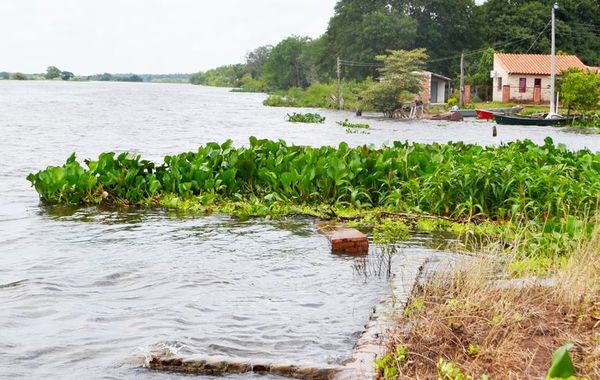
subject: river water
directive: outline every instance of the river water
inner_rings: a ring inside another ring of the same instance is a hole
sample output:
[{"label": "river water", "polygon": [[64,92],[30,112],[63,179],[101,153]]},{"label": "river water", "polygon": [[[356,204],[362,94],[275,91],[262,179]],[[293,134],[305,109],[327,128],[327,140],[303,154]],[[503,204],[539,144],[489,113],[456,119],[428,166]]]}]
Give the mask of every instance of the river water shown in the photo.
[{"label": "river water", "polygon": [[163,211],[101,211],[94,208],[72,209],[42,206],[25,177],[30,172],[61,163],[74,151],[81,160],[106,151],[140,152],[144,158],[160,161],[164,155],[190,150],[205,142],[233,139],[236,145],[246,144],[250,136],[283,140],[298,144],[387,144],[394,140],[428,142],[463,141],[488,145],[526,138],[541,143],[547,135],[571,148],[600,150],[600,135],[580,135],[558,129],[527,127],[499,127],[499,138],[491,138],[491,124],[473,121],[464,123],[391,121],[373,117],[367,118],[371,128],[367,133],[349,134],[334,122],[354,118],[351,113],[319,110],[328,119],[324,125],[293,125],[284,121],[286,114],[298,110],[262,107],[263,94],[235,94],[222,89],[166,84],[24,82],[0,81],[0,358],[0,378],[172,379],[179,375],[151,373],[140,368],[140,356],[168,347],[185,354],[320,364],[337,363],[347,358],[372,308],[387,286],[387,277],[382,273],[377,249],[366,259],[330,255],[326,238],[316,233],[312,220],[300,218],[240,222],[223,216],[187,217]]}]

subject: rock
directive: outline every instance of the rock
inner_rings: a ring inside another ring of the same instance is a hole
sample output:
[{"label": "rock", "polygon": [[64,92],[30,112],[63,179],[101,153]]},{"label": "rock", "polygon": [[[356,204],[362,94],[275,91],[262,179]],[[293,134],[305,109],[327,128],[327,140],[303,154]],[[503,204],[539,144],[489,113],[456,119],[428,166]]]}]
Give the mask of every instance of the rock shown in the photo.
[{"label": "rock", "polygon": [[268,373],[270,370],[270,365],[256,364],[252,366],[252,371],[255,373]]}]

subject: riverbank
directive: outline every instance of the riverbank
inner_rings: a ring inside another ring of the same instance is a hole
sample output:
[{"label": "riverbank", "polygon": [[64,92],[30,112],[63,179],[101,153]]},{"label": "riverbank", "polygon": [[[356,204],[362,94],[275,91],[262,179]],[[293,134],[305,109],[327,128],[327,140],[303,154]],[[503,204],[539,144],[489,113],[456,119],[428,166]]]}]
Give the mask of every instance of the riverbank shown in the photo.
[{"label": "riverbank", "polygon": [[[455,271],[434,278],[418,287],[406,309],[398,317],[395,331],[389,337],[388,354],[377,364],[385,379],[408,378],[480,379],[511,378],[542,378],[551,373],[550,378],[600,378],[600,290],[600,228],[596,227],[591,237],[570,253],[564,266],[555,268],[546,280],[506,280],[511,275],[499,259],[498,252],[485,251],[486,255]],[[570,367],[568,358],[559,362],[552,357],[553,352],[568,343],[572,344],[569,354],[574,365]]]},{"label": "riverbank", "polygon": [[[3,348],[7,377],[60,377],[68,367],[74,376],[100,378],[99,373],[118,378],[156,378],[128,360],[168,345],[186,355],[250,357],[277,343],[278,350],[266,350],[274,362],[283,356],[292,361],[333,360],[350,349],[356,337],[378,298],[376,287],[360,288],[351,296],[349,289],[365,282],[364,272],[353,275],[355,266],[365,260],[330,255],[326,239],[313,233],[311,218],[267,218],[268,213],[286,204],[240,201],[233,212],[243,218],[255,209],[266,217],[245,222],[216,213],[232,200],[206,206],[207,215],[199,208],[198,214],[157,204],[145,207],[69,207],[40,205],[38,196],[23,177],[50,164],[61,166],[72,151],[82,158],[94,158],[107,149],[133,152],[161,166],[165,155],[196,150],[208,142],[234,139],[233,147],[247,147],[249,135],[301,145],[337,147],[344,140],[352,147],[392,145],[393,140],[445,145],[450,140],[493,147],[526,137],[543,147],[546,135],[571,152],[586,148],[600,152],[599,135],[584,136],[558,129],[527,127],[498,128],[500,136],[492,138],[490,125],[483,122],[450,123],[422,121],[393,122],[379,117],[366,117],[371,127],[368,135],[347,134],[335,121],[354,118],[350,112],[318,110],[328,121],[320,125],[286,123],[285,114],[300,110],[260,107],[264,94],[233,94],[224,89],[185,85],[149,85],[98,82],[84,83],[31,82],[0,82],[0,106],[6,146],[0,186],[0,242],[3,250],[2,265],[9,282],[28,279],[20,285],[2,290],[5,340],[0,344]],[[452,247],[474,255],[480,241],[467,231]],[[451,231],[414,236],[425,240],[429,249],[443,244],[440,236],[455,236]],[[367,233],[377,221],[349,220]],[[450,222],[454,225],[486,229],[496,224]],[[350,342],[332,355],[331,338]],[[365,210],[333,209],[339,219]],[[351,316],[355,323],[341,331],[337,319]],[[330,204],[316,210],[333,218]],[[357,315],[356,301],[364,305],[365,314]],[[412,245],[405,249],[409,256],[420,246]],[[415,228],[424,232],[428,217]],[[183,206],[189,201],[180,197],[176,204]],[[401,220],[412,230],[410,218]],[[497,169],[511,164],[500,160]],[[343,275],[344,281],[327,282]],[[28,365],[35,356],[35,369]],[[238,313],[244,322],[232,319]],[[201,305],[188,300],[203,299]],[[405,226],[393,230],[405,233]],[[394,214],[380,217],[396,219]],[[20,314],[18,321],[9,316]]]}]

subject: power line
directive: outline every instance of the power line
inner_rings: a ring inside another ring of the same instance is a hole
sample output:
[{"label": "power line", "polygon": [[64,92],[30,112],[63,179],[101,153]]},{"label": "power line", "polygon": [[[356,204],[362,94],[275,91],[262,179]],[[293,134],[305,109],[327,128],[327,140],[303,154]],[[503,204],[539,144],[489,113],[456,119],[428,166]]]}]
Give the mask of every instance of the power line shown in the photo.
[{"label": "power line", "polygon": [[[490,47],[497,47],[506,46],[532,39],[534,35],[521,38],[517,38],[493,44],[491,46],[468,52],[464,53],[464,56],[470,56],[482,53]],[[348,60],[339,60],[344,66],[359,67],[371,67],[375,68],[385,66],[381,63],[352,61]],[[437,58],[432,60],[428,60],[427,63],[434,63],[448,61],[460,58],[462,55],[454,55],[452,56]],[[547,29],[551,22],[548,22],[540,33],[536,36],[532,44],[527,51],[527,54],[533,48],[539,39]],[[595,32],[600,33],[600,26],[582,23],[571,23],[582,26],[587,26]],[[576,32],[571,30],[570,32],[574,33]]]},{"label": "power line", "polygon": [[551,23],[550,21],[538,35],[535,40],[534,40],[532,44],[527,51],[528,54],[535,45],[539,39],[546,30]]},{"label": "power line", "polygon": [[[532,36],[527,36],[529,37],[515,39],[497,43],[487,47],[477,50],[472,51],[464,54],[466,56],[476,55],[485,51],[490,47],[496,47],[510,45],[519,42],[525,41],[534,37]],[[439,58],[432,60],[428,60],[428,63],[442,62],[444,61],[453,60],[461,57],[461,55],[454,55],[456,56],[451,56],[443,58]]]}]

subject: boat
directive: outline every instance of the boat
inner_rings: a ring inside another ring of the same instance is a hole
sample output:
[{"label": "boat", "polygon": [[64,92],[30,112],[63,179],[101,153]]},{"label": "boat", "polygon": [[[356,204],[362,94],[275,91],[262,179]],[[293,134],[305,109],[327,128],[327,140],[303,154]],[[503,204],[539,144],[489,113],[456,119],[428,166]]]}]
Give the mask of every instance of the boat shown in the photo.
[{"label": "boat", "polygon": [[519,112],[523,110],[523,107],[513,107],[509,108],[505,108],[487,109],[475,109],[476,114],[479,119],[490,120],[494,120],[494,114],[514,114]]},{"label": "boat", "polygon": [[[522,110],[524,108],[520,107],[513,107],[511,108],[506,108],[486,109],[482,109],[482,111],[489,111],[495,113],[516,113]],[[462,116],[466,118],[471,117],[473,118],[478,117],[477,109],[458,109],[451,112],[456,112],[462,114]]]},{"label": "boat", "polygon": [[477,116],[476,111],[475,109],[459,109],[458,110],[454,110],[450,111],[453,112],[460,113],[463,117],[468,118],[466,117],[471,117],[473,118]]},{"label": "boat", "polygon": [[566,124],[573,121],[576,118],[572,117],[560,117],[560,116],[549,118],[542,117],[520,116],[515,115],[493,114],[494,119],[497,124],[504,125],[514,125],[537,126],[557,126]]}]

